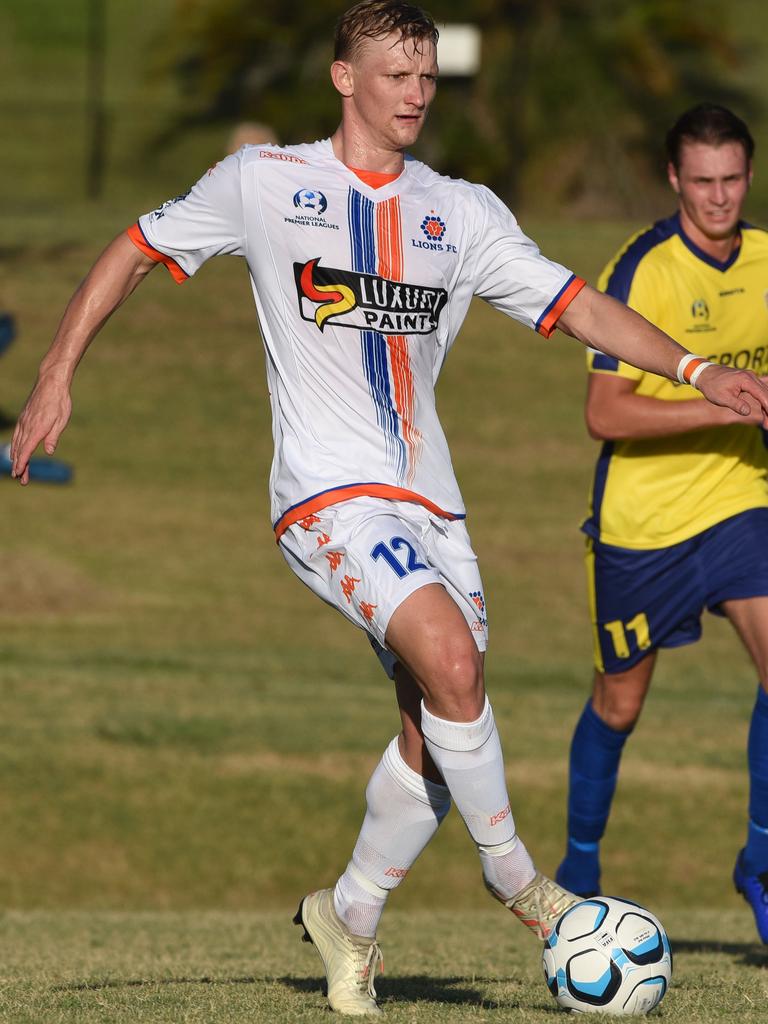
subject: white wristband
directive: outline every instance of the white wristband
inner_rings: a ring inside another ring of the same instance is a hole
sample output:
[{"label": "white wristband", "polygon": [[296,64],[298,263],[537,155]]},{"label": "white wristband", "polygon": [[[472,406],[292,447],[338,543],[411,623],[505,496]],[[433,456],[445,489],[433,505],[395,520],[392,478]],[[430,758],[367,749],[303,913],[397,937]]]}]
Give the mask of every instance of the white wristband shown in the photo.
[{"label": "white wristband", "polygon": [[687,353],[681,359],[678,365],[676,373],[678,381],[682,384],[689,384],[694,387],[702,371],[713,363],[701,357],[691,353]]},{"label": "white wristband", "polygon": [[700,364],[695,367],[690,375],[690,380],[689,382],[692,387],[697,388],[697,381],[702,372],[708,367],[713,365],[711,361],[703,360]]}]

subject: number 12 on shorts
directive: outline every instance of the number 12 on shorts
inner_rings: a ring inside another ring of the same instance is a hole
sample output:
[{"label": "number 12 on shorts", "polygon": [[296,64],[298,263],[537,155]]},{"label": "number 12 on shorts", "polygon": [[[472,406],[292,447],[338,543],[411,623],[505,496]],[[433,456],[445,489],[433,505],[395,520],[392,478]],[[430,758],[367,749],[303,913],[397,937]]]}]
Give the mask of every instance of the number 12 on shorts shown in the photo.
[{"label": "number 12 on shorts", "polygon": [[625,624],[620,620],[611,621],[603,624],[603,628],[610,634],[617,658],[628,658],[630,654],[627,638],[627,631],[634,632],[638,650],[645,650],[651,646],[649,624],[645,613],[640,613]]},{"label": "number 12 on shorts", "polygon": [[[375,561],[381,558],[385,561],[400,579],[404,578],[410,573],[420,570],[425,570],[429,567],[418,560],[417,554],[412,544],[403,537],[396,536],[390,539],[389,545],[383,542],[378,543],[371,551],[371,558]],[[406,548],[407,554],[405,564],[393,553]]]}]

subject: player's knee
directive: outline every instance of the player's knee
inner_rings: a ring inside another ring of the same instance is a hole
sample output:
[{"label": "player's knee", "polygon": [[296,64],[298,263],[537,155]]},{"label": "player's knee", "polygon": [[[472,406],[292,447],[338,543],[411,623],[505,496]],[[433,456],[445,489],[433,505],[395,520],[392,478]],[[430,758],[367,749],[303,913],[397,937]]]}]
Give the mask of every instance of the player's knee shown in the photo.
[{"label": "player's knee", "polygon": [[437,716],[460,721],[473,721],[482,713],[485,699],[482,659],[474,643],[447,644],[438,654],[431,677],[425,688],[430,707]]},{"label": "player's knee", "polygon": [[641,706],[632,707],[624,706],[619,706],[608,710],[599,714],[602,720],[612,729],[619,732],[627,732],[633,729],[639,718],[641,710]]},{"label": "player's knee", "polygon": [[623,732],[631,730],[639,719],[644,702],[645,690],[639,690],[612,676],[597,676],[595,683],[595,688],[592,699],[592,704],[595,712],[602,721],[612,729]]}]

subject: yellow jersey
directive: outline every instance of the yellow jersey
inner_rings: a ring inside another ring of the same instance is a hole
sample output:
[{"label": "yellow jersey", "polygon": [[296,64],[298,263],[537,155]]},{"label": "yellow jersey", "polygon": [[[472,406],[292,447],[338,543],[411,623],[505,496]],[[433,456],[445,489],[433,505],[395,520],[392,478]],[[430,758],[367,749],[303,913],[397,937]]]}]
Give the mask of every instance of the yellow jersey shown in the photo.
[{"label": "yellow jersey", "polygon": [[[734,515],[752,508],[768,506],[768,436],[760,427],[739,424],[709,428],[660,438],[609,441],[603,444],[593,483],[589,515],[582,528],[587,534],[607,544],[636,549],[662,548],[681,542]],[[677,213],[634,235],[602,272],[597,287],[632,307],[687,348],[711,361],[768,375],[768,232],[741,223],[739,244],[726,262],[719,262],[699,249],[683,232]],[[589,349],[588,371],[614,375],[637,382],[636,393],[665,401],[704,400],[699,392]]]}]

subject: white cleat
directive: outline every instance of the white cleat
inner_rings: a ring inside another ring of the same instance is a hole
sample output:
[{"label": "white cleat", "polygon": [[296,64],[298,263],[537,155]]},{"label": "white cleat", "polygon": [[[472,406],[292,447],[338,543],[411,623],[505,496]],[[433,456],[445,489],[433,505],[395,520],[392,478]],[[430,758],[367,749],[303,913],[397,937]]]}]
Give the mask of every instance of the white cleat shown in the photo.
[{"label": "white cleat", "polygon": [[538,871],[531,882],[519,893],[511,899],[505,899],[485,883],[490,893],[509,909],[542,941],[547,939],[558,918],[570,907],[582,901],[581,899]]},{"label": "white cleat", "polygon": [[331,1009],[342,1014],[356,1016],[377,1016],[383,1014],[377,1004],[374,977],[379,964],[383,973],[383,956],[377,943],[369,938],[353,935],[335,912],[333,890],[327,889],[311,893],[303,899],[293,920],[294,924],[303,925],[305,933],[302,939],[314,944],[323,962],[328,982],[328,999]]}]

